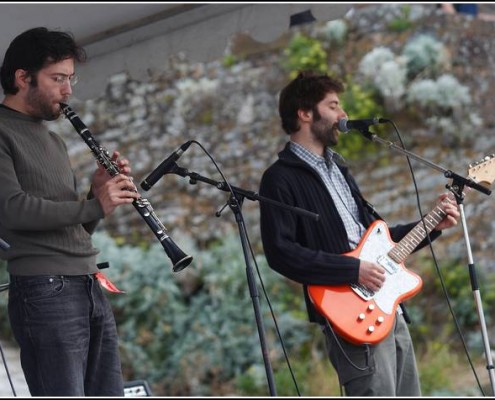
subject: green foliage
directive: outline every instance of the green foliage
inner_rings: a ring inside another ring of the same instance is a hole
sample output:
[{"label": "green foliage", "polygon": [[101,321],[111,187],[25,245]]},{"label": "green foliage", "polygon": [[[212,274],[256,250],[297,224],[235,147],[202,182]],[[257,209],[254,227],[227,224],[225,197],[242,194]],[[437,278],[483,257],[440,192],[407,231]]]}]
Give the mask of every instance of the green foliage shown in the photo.
[{"label": "green foliage", "polygon": [[429,79],[421,80],[411,84],[407,97],[408,102],[418,104],[424,110],[430,110],[430,114],[444,114],[451,113],[457,108],[469,108],[472,104],[472,100],[468,87],[461,84],[455,77],[450,74],[443,74],[437,80]]},{"label": "green foliage", "polygon": [[231,54],[227,54],[223,57],[222,62],[222,64],[224,68],[229,68],[233,66],[238,62],[238,58],[235,55]]},{"label": "green foliage", "polygon": [[425,72],[428,76],[434,76],[442,70],[443,65],[449,62],[449,61],[446,55],[446,50],[444,44],[428,34],[420,34],[422,35],[415,36],[404,46],[403,55],[406,58],[407,62],[408,75],[413,78],[421,72]]},{"label": "green foliage", "polygon": [[[446,145],[453,146],[468,142],[472,138],[469,134],[472,130],[481,126],[483,122],[474,108],[469,87],[461,84],[454,75],[441,72],[450,69],[451,61],[444,45],[429,34],[421,34],[411,38],[404,47],[402,57],[396,56],[389,47],[381,46],[376,46],[363,57],[359,64],[359,74],[356,81],[368,85],[375,94],[376,102],[389,112],[412,116],[419,115],[430,131],[434,128],[434,133],[440,133]],[[452,126],[459,128],[452,132]]]},{"label": "green foliage", "polygon": [[323,29],[323,34],[330,44],[334,44],[337,46],[343,45],[346,39],[348,33],[348,29],[347,24],[343,19],[334,20],[328,21],[325,25]]},{"label": "green foliage", "polygon": [[[121,344],[121,352],[126,380],[145,379],[150,383],[154,394],[160,396],[188,396],[225,395],[262,396],[268,394],[268,384],[251,302],[248,291],[245,265],[238,236],[234,232],[225,235],[225,240],[204,251],[184,249],[195,258],[191,265],[179,273],[172,273],[170,262],[160,245],[153,245],[148,249],[119,245],[104,233],[95,233],[95,245],[102,250],[98,261],[109,261],[111,267],[103,272],[121,289],[126,290],[126,294],[109,294],[117,320]],[[288,355],[294,377],[290,373],[261,289],[259,291],[269,355],[273,368],[277,394],[281,396],[293,396],[297,395],[294,379],[302,396],[339,396],[337,377],[326,356],[322,334],[318,329],[307,322],[300,287],[290,283],[268,268],[263,257],[256,257]],[[462,365],[456,352],[446,307],[430,262],[423,260],[421,274],[424,284],[422,295],[414,297],[423,301],[407,307],[413,319],[410,329],[417,345],[418,363],[424,395],[458,395],[460,389],[452,377],[464,374],[457,369]],[[442,266],[444,278],[459,319],[472,333],[478,331],[467,269],[462,263],[449,263]],[[494,306],[493,277],[482,274],[479,279],[482,298],[487,309]],[[476,395],[475,388],[462,386],[464,395]],[[3,263],[0,273],[1,282],[7,281],[8,277]],[[6,310],[7,293],[0,293],[1,306]],[[2,328],[8,327],[6,313],[0,313]],[[418,328],[423,336],[423,340],[418,340]],[[185,237],[179,243],[186,243]]]},{"label": "green foliage", "polygon": [[[468,366],[464,367],[465,361],[463,356],[456,352],[452,345],[440,338],[428,342],[423,351],[417,352],[418,366],[422,391],[423,396],[445,396],[449,397],[456,396],[480,396],[480,389],[477,384],[474,376],[470,376],[470,371],[468,371]],[[478,364],[475,358],[473,364]],[[458,379],[451,379],[456,376]]]},{"label": "green foliage", "polygon": [[240,393],[244,396],[261,396],[266,394],[267,377],[265,369],[258,365],[254,365],[249,368],[242,374],[237,377],[236,382],[236,386]]},{"label": "green foliage", "polygon": [[304,35],[300,33],[296,33],[289,43],[284,52],[285,59],[282,61],[282,65],[285,70],[289,72],[290,79],[293,79],[297,76],[298,72],[304,70],[312,70],[324,73],[328,72],[327,55],[322,43],[318,40]]},{"label": "green foliage", "polygon": [[[431,260],[424,258],[418,265],[422,266],[419,273],[423,281],[421,296],[417,296],[411,301],[411,305],[407,304],[409,313],[414,322],[410,327],[411,334],[415,343],[419,346],[426,346],[432,338],[441,339],[445,342],[460,344],[459,338],[453,317],[450,312],[441,283],[440,278]],[[479,319],[472,289],[468,267],[459,260],[450,260],[438,266],[456,319],[459,325],[462,335],[466,338],[472,338],[471,345],[476,345],[476,350],[481,349],[482,343],[474,340],[479,333]],[[484,271],[476,271],[478,284],[480,290],[483,309],[493,309],[495,305],[495,278]],[[490,325],[494,321],[490,313],[484,313],[486,323]]]},{"label": "green foliage", "polygon": [[458,356],[451,351],[448,344],[437,341],[428,342],[426,353],[418,360],[418,366],[422,391],[423,395],[430,395],[440,390],[448,390],[452,388],[451,381],[448,374],[445,373],[447,368],[457,364],[458,360]]},{"label": "green foliage", "polygon": [[[442,267],[442,275],[452,303],[454,311],[458,320],[463,327],[468,330],[478,329],[478,325],[479,321],[474,302],[474,296],[471,285],[469,270],[467,266],[455,261],[451,261]],[[495,280],[492,275],[485,274],[483,270],[476,271],[478,284],[480,289],[483,308],[493,308],[495,305]],[[487,323],[490,324],[494,318],[488,313],[485,317]],[[440,291],[440,285],[437,280],[436,286]]]},{"label": "green foliage", "polygon": [[[374,91],[366,88],[348,79],[345,92],[340,97],[343,108],[349,116],[350,119],[371,118],[378,116],[383,116],[383,108],[376,100],[376,96]],[[334,149],[347,159],[359,159],[376,152],[377,146],[360,135],[341,135],[339,138],[339,144]],[[376,132],[380,132],[373,127]]]},{"label": "green foliage", "polygon": [[389,29],[394,32],[403,32],[409,29],[413,26],[413,22],[410,20],[411,6],[406,4],[401,6],[401,15],[393,19],[388,25]]},{"label": "green foliage", "polygon": [[[337,375],[330,363],[324,345],[324,337],[319,327],[313,326],[309,329],[313,332],[306,342],[304,346],[289,346],[288,356],[290,363],[290,369],[284,359],[272,364],[277,395],[292,397],[299,394],[303,396],[332,396],[339,395],[340,390]],[[236,384],[241,396],[256,396],[265,395],[267,380],[263,367],[259,365],[247,370],[237,378]]]},{"label": "green foliage", "polygon": [[[126,295],[116,295],[111,298],[115,312],[121,337],[123,362],[127,379],[148,379],[154,387],[154,393],[161,395],[211,395],[234,390],[228,385],[245,372],[263,366],[263,361],[251,298],[248,289],[245,263],[238,235],[233,233],[207,251],[193,250],[194,260],[190,266],[174,275],[161,246],[152,245],[148,251],[127,246],[116,246],[108,236],[100,234],[95,235],[95,243],[102,251],[100,258],[110,262],[111,266],[107,274],[118,286],[127,291]],[[281,287],[279,276],[267,267],[263,256],[257,260],[264,277],[264,283],[276,314],[280,310],[290,310],[276,317],[284,343],[289,348],[303,348],[308,339],[306,315],[300,320],[301,310],[291,310],[287,303],[303,307],[302,302],[293,301]],[[263,316],[265,327],[273,341],[278,342],[278,338],[269,328],[274,326],[270,316],[265,310]],[[277,349],[269,354],[274,362],[282,358],[282,352]],[[266,306],[260,290],[261,304]]]},{"label": "green foliage", "polygon": [[[122,357],[126,379],[146,379],[152,384],[154,394],[173,396],[239,395],[254,396],[268,394],[266,375],[251,301],[249,294],[244,261],[238,235],[233,231],[225,236],[225,240],[206,250],[190,249],[195,261],[188,268],[176,274],[171,271],[171,263],[159,244],[139,248],[124,245],[125,239],[114,240],[102,233],[95,234],[95,245],[102,250],[99,261],[110,261],[111,269],[103,271],[127,294],[109,295],[116,315],[121,342]],[[302,396],[339,396],[336,376],[327,359],[321,342],[322,332],[312,333],[307,319],[300,285],[292,285],[268,268],[264,259],[260,256],[258,263]],[[452,394],[456,383],[451,379],[460,375],[452,367],[459,364],[454,343],[459,342],[443,293],[431,262],[423,259],[423,291],[406,305],[413,320],[410,329],[417,351],[424,395]],[[468,111],[469,102],[460,102],[470,93],[457,82],[442,89],[438,75],[444,62],[444,47],[430,37],[416,37],[403,49],[409,77],[415,77],[415,81],[404,82],[404,92],[409,94],[409,102],[422,107],[424,111],[444,111],[440,106],[455,101]],[[341,97],[344,108],[352,120],[384,115],[384,97],[400,94],[395,77],[402,78],[402,70],[396,68],[394,77],[388,69],[378,67],[382,64],[403,66],[401,58],[388,49],[387,59],[363,63],[371,69],[370,76],[383,78],[370,87],[347,78],[347,90]],[[456,314],[468,336],[479,336],[476,311],[467,268],[462,262],[454,262],[441,267]],[[299,70],[311,69],[323,72],[328,72],[328,58],[321,41],[297,33],[285,49],[282,64],[293,79]],[[273,364],[277,391],[280,396],[294,396],[296,392],[262,291],[258,288],[268,341],[269,357]],[[178,87],[191,114],[202,123],[211,123],[212,114],[197,107],[197,91],[218,95],[218,89],[212,82],[195,78]],[[338,150],[345,158],[356,159],[374,153],[378,147],[358,134],[341,135]],[[492,309],[495,304],[492,276],[478,271],[484,310]],[[402,14],[389,25],[390,30],[401,32],[410,28],[410,5],[402,5]],[[341,44],[347,35],[346,24],[331,22],[326,41]],[[11,335],[7,315],[7,292],[0,292],[0,335]],[[169,108],[175,103],[176,97],[165,91],[159,100]],[[378,83],[393,82],[394,93],[379,93]],[[223,68],[230,68],[238,62],[232,54],[223,59]],[[8,279],[4,262],[0,267],[0,284]],[[356,61],[347,57],[349,49],[343,49],[345,62],[351,65]],[[419,80],[425,75],[432,75],[437,80]],[[493,323],[491,313],[485,313],[488,322]],[[453,104],[446,112],[453,113]],[[421,100],[430,102],[423,107]]]},{"label": "green foliage", "polygon": [[[431,79],[420,80],[411,84],[406,97],[407,104],[411,110],[417,109],[421,114],[428,125],[437,131],[444,134],[444,142],[451,145],[465,143],[472,140],[472,130],[481,127],[483,121],[475,110],[469,88],[463,85],[452,74],[443,74],[435,80]],[[453,123],[457,129],[452,130]]]}]

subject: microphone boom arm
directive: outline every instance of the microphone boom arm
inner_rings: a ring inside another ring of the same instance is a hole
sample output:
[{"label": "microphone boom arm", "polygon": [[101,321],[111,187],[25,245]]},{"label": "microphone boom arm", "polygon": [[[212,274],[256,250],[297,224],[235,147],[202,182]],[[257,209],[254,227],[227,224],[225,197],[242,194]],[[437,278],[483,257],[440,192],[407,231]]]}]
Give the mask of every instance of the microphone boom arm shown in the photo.
[{"label": "microphone boom arm", "polygon": [[454,179],[457,183],[463,185],[468,186],[481,192],[487,195],[491,195],[491,190],[477,183],[472,180],[465,178],[451,171],[446,169],[402,148],[391,142],[383,139],[368,130],[360,130],[361,133],[368,139],[374,142],[380,143],[392,149],[404,154],[429,166],[443,173],[446,178],[450,178]]},{"label": "microphone boom arm", "polygon": [[467,179],[422,158],[388,141],[382,139],[368,130],[363,130],[359,131],[371,141],[378,142],[409,156],[443,173],[445,177],[454,179],[452,185],[446,185],[454,194],[459,208],[465,241],[467,250],[469,274],[474,298],[478,315],[487,364],[486,369],[488,370],[492,393],[495,394],[495,369],[492,358],[491,347],[489,343],[488,336],[479,287],[476,275],[475,264],[473,259],[464,210],[463,197],[462,193],[464,185],[468,186],[490,196],[491,191],[483,186],[471,180]]},{"label": "microphone boom arm", "polygon": [[190,183],[196,183],[196,181],[201,181],[210,184],[223,191],[230,192],[231,190],[237,195],[239,195],[253,201],[261,201],[287,209],[288,209],[301,215],[318,221],[319,219],[319,214],[314,213],[304,209],[284,204],[266,197],[262,196],[255,192],[246,190],[235,186],[229,185],[225,182],[216,181],[212,179],[202,176],[195,172],[191,172],[184,168],[180,167],[175,164],[168,173],[173,173],[185,177],[190,177]]},{"label": "microphone boom arm", "polygon": [[[293,207],[261,196],[257,193],[239,188],[234,186],[228,185],[226,181],[222,182],[216,181],[212,179],[204,177],[194,172],[190,172],[186,169],[180,167],[174,162],[167,173],[173,173],[184,177],[189,176],[191,185],[201,181],[213,185],[218,189],[230,193],[228,204],[231,209],[234,213],[238,227],[244,256],[246,265],[246,272],[249,290],[253,305],[258,331],[269,389],[272,396],[276,396],[276,391],[274,381],[273,373],[268,355],[268,351],[266,345],[263,320],[261,314],[259,300],[259,296],[251,264],[248,250],[250,246],[247,236],[246,230],[241,212],[241,208],[244,196],[249,199],[262,201],[285,208],[304,216],[312,218],[317,222],[319,219],[319,215],[297,207]],[[220,216],[219,212],[217,212],[216,216]]]}]

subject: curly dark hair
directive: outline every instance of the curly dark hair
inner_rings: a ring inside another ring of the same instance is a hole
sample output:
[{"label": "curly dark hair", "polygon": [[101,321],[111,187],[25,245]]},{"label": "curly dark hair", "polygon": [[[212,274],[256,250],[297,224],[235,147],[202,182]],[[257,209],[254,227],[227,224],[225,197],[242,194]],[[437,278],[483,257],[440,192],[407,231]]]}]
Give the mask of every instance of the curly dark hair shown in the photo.
[{"label": "curly dark hair", "polygon": [[72,57],[75,61],[82,62],[86,61],[86,54],[83,48],[77,45],[71,33],[51,30],[44,27],[37,27],[26,31],[14,38],[6,52],[0,71],[0,81],[5,94],[15,94],[19,91],[15,84],[15,74],[16,70],[21,69],[25,70],[33,76],[48,64],[55,63]]},{"label": "curly dark hair", "polygon": [[282,89],[279,98],[279,113],[281,120],[283,130],[289,135],[299,130],[299,126],[297,112],[301,109],[307,111],[315,111],[318,103],[324,99],[327,94],[332,92],[341,93],[345,90],[342,82],[325,74],[318,73],[313,71],[301,71],[298,76]]}]

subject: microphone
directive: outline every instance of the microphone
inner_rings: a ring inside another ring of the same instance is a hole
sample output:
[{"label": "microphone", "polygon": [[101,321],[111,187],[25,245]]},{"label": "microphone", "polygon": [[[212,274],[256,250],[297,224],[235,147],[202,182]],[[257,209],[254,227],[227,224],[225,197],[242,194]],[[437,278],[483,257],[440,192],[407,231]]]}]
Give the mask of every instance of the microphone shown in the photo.
[{"label": "microphone", "polygon": [[162,176],[169,172],[173,169],[175,163],[185,151],[191,145],[192,141],[188,141],[183,144],[166,159],[156,168],[148,175],[148,177],[141,182],[141,188],[146,191],[150,189]]},{"label": "microphone", "polygon": [[348,132],[348,131],[353,129],[362,131],[364,130],[368,130],[369,126],[388,122],[390,120],[376,117],[372,119],[362,119],[350,120],[343,118],[338,121],[338,130],[344,133]]}]

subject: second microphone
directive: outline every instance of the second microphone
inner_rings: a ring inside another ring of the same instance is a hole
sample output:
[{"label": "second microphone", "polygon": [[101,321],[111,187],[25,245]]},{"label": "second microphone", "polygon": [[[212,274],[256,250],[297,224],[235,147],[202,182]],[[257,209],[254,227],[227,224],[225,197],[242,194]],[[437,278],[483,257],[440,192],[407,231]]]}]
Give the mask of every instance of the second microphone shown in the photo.
[{"label": "second microphone", "polygon": [[143,190],[148,191],[151,187],[155,185],[158,180],[164,175],[172,170],[176,162],[180,157],[187,149],[191,145],[192,141],[188,141],[183,144],[151,172],[141,183],[140,185]]}]

